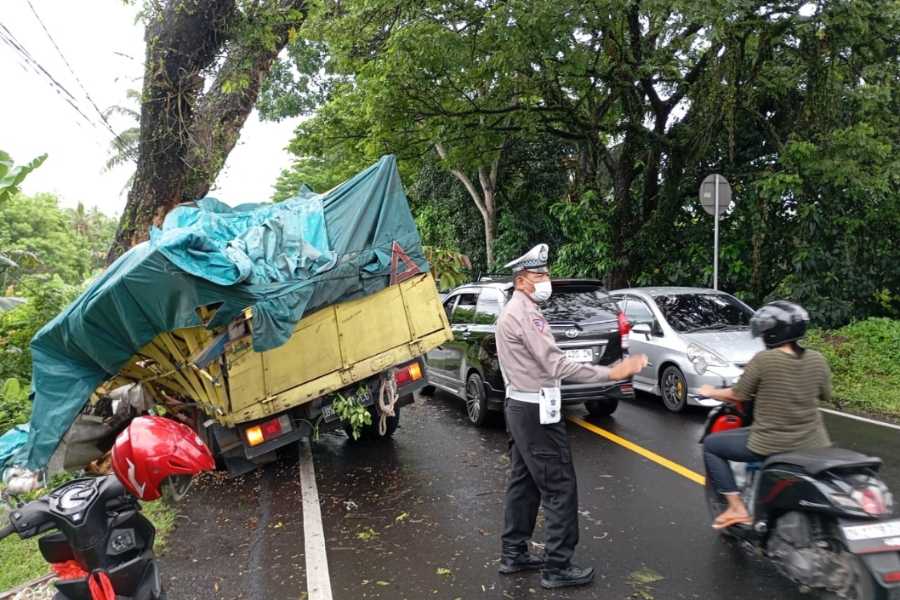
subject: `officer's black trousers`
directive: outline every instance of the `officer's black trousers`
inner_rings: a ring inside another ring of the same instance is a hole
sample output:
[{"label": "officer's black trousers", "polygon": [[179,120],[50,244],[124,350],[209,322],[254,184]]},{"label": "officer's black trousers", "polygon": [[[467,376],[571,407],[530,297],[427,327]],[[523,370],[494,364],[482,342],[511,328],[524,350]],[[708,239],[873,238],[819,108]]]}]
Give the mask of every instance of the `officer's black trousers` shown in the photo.
[{"label": "officer's black trousers", "polygon": [[505,500],[505,523],[502,538],[502,551],[504,556],[512,558],[527,551],[527,543],[532,535],[539,507],[543,503],[545,520],[545,558],[547,568],[564,568],[569,565],[578,539],[578,501],[576,479],[564,420],[552,425],[541,425],[539,421],[539,405],[508,399],[505,406],[506,427],[510,436],[511,472]]}]

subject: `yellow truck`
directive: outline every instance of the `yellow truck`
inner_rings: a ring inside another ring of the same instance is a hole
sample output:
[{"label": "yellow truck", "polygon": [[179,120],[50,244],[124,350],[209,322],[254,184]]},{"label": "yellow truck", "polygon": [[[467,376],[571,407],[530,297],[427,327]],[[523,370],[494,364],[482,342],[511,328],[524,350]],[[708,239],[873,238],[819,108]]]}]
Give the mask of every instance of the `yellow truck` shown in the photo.
[{"label": "yellow truck", "polygon": [[[301,318],[288,342],[268,352],[253,351],[250,311],[220,331],[194,327],[163,333],[141,349],[115,377],[103,384],[101,392],[138,383],[160,406],[193,424],[204,435],[224,465],[234,472],[242,472],[273,459],[277,450],[301,438],[343,425],[352,439],[353,429],[334,408],[336,399],[355,401],[369,413],[372,422],[356,429],[365,438],[391,437],[399,422],[399,407],[413,401],[413,393],[426,384],[426,367],[421,356],[453,337],[431,273],[419,274],[364,298],[328,306]],[[227,347],[219,358],[202,367],[198,365],[205,349],[223,337]]]},{"label": "yellow truck", "polygon": [[[304,187],[285,202],[230,206],[209,197],[174,208],[144,242],[128,250],[32,339],[33,407],[27,442],[16,448],[12,464],[34,471],[46,468],[60,455],[86,459],[65,449],[89,447],[103,452],[103,430],[113,434],[134,414],[156,409],[195,427],[229,469],[241,471],[271,459],[277,450],[301,438],[343,424],[354,436],[387,437],[396,429],[398,409],[426,379],[423,355],[452,337],[393,156],[387,156],[337,187],[319,195]],[[93,417],[91,432],[78,431],[83,417]]]}]

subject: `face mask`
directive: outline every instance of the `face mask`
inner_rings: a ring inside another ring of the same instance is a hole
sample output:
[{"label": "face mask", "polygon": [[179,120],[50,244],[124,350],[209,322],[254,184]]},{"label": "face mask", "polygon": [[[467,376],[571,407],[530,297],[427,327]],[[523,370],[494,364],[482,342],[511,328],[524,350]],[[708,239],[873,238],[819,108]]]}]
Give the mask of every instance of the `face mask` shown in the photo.
[{"label": "face mask", "polygon": [[552,291],[552,286],[550,281],[542,281],[534,284],[534,291],[532,296],[535,301],[539,303],[542,303],[546,301],[551,297]]}]

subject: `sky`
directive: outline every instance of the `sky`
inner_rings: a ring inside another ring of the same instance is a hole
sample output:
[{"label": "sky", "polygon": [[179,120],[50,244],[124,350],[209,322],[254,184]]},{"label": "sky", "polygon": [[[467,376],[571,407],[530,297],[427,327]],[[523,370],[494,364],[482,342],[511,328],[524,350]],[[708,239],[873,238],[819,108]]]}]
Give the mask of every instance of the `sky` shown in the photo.
[{"label": "sky", "polygon": [[[73,96],[79,107],[96,125],[90,125],[43,76],[23,67],[27,61],[0,40],[0,145],[19,165],[47,152],[47,162],[28,176],[22,187],[25,193],[51,192],[57,195],[62,206],[75,207],[80,202],[110,215],[120,215],[126,202],[126,183],[133,171],[133,163],[104,172],[113,135],[101,125],[100,117],[87,98],[88,94],[101,111],[113,105],[127,105],[126,90],[140,90],[143,73],[144,29],[136,20],[137,8],[118,0],[64,1],[30,0],[3,0],[1,23],[42,67]],[[261,122],[254,110],[245,125],[238,142],[210,194],[231,205],[269,200],[276,177],[291,161],[286,149],[299,119],[285,120],[279,123]],[[113,130],[120,131],[133,125],[125,117],[110,118]],[[32,11],[32,6],[49,32],[49,37]],[[65,62],[54,47],[51,37],[65,57]]]}]

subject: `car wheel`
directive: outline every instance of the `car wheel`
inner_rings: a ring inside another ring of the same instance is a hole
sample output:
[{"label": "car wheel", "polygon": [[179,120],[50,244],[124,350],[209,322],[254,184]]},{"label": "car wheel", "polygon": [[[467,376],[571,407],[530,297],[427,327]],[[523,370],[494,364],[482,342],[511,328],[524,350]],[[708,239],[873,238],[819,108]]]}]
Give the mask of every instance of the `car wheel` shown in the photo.
[{"label": "car wheel", "polygon": [[585,402],[585,407],[591,417],[608,417],[614,413],[618,406],[618,399],[614,398],[610,399],[602,399],[590,400]]},{"label": "car wheel", "polygon": [[666,408],[673,412],[681,412],[687,404],[687,383],[685,377],[680,369],[673,365],[669,365],[663,372],[660,379],[660,385],[663,402]]},{"label": "car wheel", "polygon": [[421,395],[428,396],[432,396],[435,394],[436,390],[435,386],[431,385],[425,385],[425,386],[421,388],[420,393]]},{"label": "car wheel", "polygon": [[467,415],[470,422],[477,426],[483,426],[488,417],[487,398],[484,383],[481,377],[477,372],[473,372],[467,377],[465,392],[465,398]]}]

